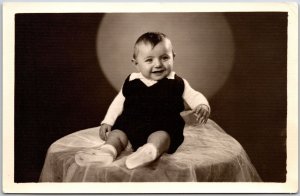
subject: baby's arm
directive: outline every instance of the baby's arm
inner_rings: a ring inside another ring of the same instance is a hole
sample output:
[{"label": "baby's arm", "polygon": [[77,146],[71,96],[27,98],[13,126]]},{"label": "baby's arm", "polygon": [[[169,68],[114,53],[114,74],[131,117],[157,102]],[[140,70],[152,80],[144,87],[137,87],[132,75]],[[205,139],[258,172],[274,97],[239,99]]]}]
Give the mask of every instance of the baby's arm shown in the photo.
[{"label": "baby's arm", "polygon": [[99,132],[100,138],[106,141],[107,137],[107,135],[111,130],[111,128],[114,124],[118,116],[122,113],[123,109],[123,105],[125,100],[125,98],[122,93],[122,88],[116,97],[115,97],[113,101],[109,107],[105,117],[103,121],[101,122],[101,126]]},{"label": "baby's arm", "polygon": [[210,114],[210,107],[208,102],[204,95],[199,92],[194,90],[185,79],[183,79],[185,87],[183,94],[183,98],[190,107],[194,113],[197,117],[197,121],[199,121],[202,125],[202,123],[206,123]]}]

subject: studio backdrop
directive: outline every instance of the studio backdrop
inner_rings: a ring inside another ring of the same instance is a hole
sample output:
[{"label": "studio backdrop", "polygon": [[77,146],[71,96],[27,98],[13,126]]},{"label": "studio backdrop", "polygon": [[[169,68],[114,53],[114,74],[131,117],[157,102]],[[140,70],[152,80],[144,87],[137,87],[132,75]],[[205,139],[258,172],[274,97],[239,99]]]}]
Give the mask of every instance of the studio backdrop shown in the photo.
[{"label": "studio backdrop", "polygon": [[131,63],[134,41],[143,33],[149,31],[159,31],[169,35],[176,54],[174,68],[177,74],[187,79],[194,88],[204,94],[210,103],[212,111],[210,118],[217,122],[224,130],[242,144],[263,181],[268,182],[284,182],[286,178],[286,143],[287,87],[287,12],[249,12],[226,13],[146,13],[131,14],[77,13],[19,14],[15,15],[15,138],[15,182],[37,182],[42,168],[47,150],[54,141],[66,135],[82,129],[98,126],[103,118],[110,103],[120,89],[124,80],[135,68]]}]

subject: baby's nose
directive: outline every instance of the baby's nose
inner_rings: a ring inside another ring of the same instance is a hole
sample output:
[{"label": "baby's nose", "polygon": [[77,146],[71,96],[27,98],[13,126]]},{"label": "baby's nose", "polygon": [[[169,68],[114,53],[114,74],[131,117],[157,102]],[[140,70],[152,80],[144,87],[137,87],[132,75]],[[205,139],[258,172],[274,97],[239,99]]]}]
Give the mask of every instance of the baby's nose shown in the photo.
[{"label": "baby's nose", "polygon": [[156,60],[155,63],[155,65],[153,66],[157,67],[161,67],[162,66],[162,62],[160,60]]}]

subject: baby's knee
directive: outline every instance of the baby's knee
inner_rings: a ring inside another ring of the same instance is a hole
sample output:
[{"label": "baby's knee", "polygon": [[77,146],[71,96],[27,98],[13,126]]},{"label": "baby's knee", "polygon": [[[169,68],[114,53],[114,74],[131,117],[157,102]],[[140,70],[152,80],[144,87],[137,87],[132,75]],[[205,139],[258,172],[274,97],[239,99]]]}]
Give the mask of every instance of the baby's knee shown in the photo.
[{"label": "baby's knee", "polygon": [[170,138],[170,136],[168,132],[161,130],[157,131],[154,133],[156,134],[163,138]]},{"label": "baby's knee", "polygon": [[112,131],[111,130],[110,136],[116,138],[117,138],[124,144],[128,142],[128,140],[127,135],[122,131],[117,129]]},{"label": "baby's knee", "polygon": [[154,132],[151,134],[150,134],[149,138],[152,138],[157,139],[155,138],[162,140],[170,140],[170,136],[168,132],[161,130]]}]

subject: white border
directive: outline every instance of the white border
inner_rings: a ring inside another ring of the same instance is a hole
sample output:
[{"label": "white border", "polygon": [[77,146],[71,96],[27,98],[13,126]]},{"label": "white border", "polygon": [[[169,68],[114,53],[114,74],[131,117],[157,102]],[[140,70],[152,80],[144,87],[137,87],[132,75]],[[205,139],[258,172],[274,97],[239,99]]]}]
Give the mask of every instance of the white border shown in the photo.
[{"label": "white border", "polygon": [[[298,66],[298,5],[295,3],[81,3],[77,2],[67,3],[56,3],[4,3],[3,8],[3,116],[3,191],[6,193],[294,193],[298,191]],[[288,12],[289,17],[288,26],[288,113],[287,128],[288,132],[287,139],[287,172],[287,183],[14,183],[14,86],[14,15],[18,13],[75,13],[102,12],[106,13],[115,12],[184,12],[254,12]]]},{"label": "white border", "polygon": [[51,3],[42,3],[37,2],[33,3],[4,3],[4,17],[6,14],[25,13],[74,13],[97,12],[101,13],[128,12],[192,12],[249,12],[253,11],[258,12],[293,12],[297,14],[297,3],[193,3],[189,2],[185,3],[182,2],[174,3],[163,2],[159,3],[144,2],[140,3],[110,3],[106,2],[98,3],[82,3],[78,2],[68,3],[59,3],[55,2]]}]

